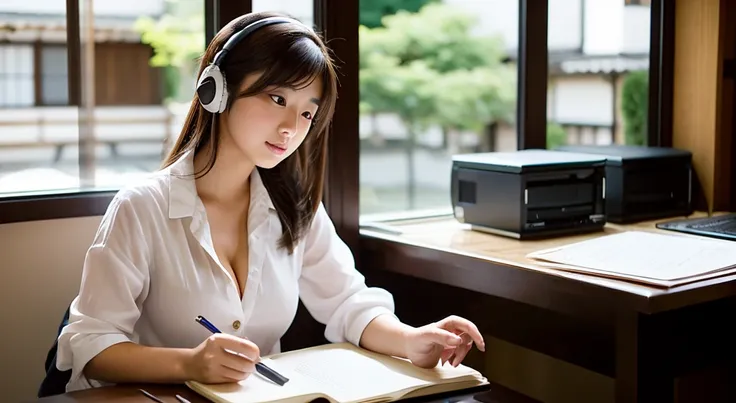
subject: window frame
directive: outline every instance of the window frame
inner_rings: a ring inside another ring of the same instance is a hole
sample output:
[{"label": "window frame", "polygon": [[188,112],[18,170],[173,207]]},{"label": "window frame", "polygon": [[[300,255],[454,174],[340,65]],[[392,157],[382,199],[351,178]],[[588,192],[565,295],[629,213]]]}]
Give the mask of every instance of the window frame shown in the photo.
[{"label": "window frame", "polygon": [[[329,152],[324,202],[338,233],[357,254],[360,240],[359,230],[359,146],[358,73],[358,0],[313,0],[315,24],[330,44],[335,59],[340,65],[340,97],[330,129]],[[519,70],[517,134],[519,149],[546,147],[547,55],[547,27],[548,3],[529,0],[519,0]],[[675,2],[671,0],[651,0],[649,119],[649,145],[672,146],[672,111]],[[0,198],[0,224],[28,221],[102,215],[117,191],[91,190],[62,193],[38,192]],[[67,0],[67,41],[69,85],[69,104],[75,106],[82,105],[80,14],[79,1]],[[205,36],[208,43],[219,28],[234,18],[252,10],[252,0],[204,0],[205,24]]]},{"label": "window frame", "polygon": [[[101,189],[91,190],[57,191],[43,191],[20,193],[15,195],[0,197],[0,224],[42,220],[95,216],[103,215],[118,190]],[[80,34],[80,2],[76,0],[66,0],[67,47],[69,106],[83,107],[81,46],[82,42]],[[203,0],[206,44],[208,43],[219,29],[237,16],[250,12],[252,5],[252,0]],[[80,150],[82,149],[84,137],[80,135]],[[80,157],[80,170],[85,162]],[[80,122],[80,134],[82,131],[82,122]]]}]

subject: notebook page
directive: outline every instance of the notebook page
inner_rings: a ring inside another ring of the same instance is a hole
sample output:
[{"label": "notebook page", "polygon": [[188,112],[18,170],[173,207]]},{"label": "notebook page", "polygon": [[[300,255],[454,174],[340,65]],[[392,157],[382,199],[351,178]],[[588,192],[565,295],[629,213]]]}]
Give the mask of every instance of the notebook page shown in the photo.
[{"label": "notebook page", "polygon": [[295,354],[285,354],[274,359],[287,373],[291,373],[296,377],[303,377],[318,386],[320,390],[339,402],[349,402],[367,399],[391,393],[408,388],[429,385],[430,381],[404,373],[395,371],[394,368],[360,353],[353,349],[340,347],[337,345],[322,349],[305,350]]},{"label": "notebook page", "polygon": [[600,271],[627,276],[632,276],[669,281],[691,277],[725,269],[736,264],[736,242],[676,235],[671,235],[637,231],[629,231],[618,234],[604,236],[557,248],[531,253],[528,257],[541,260]]},{"label": "notebook page", "polygon": [[254,373],[246,379],[237,383],[206,385],[201,385],[191,382],[189,386],[196,391],[203,388],[200,392],[212,393],[217,397],[217,401],[228,402],[249,403],[270,402],[282,400],[294,397],[318,393],[321,391],[306,380],[290,372],[288,368],[285,368],[265,357],[261,362],[290,379],[285,385],[279,386],[258,373]]}]

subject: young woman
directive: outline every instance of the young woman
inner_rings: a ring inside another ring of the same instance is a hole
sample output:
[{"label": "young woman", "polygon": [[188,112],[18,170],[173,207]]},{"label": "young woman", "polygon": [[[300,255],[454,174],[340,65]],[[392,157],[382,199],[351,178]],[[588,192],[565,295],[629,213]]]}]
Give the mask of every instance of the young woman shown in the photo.
[{"label": "young woman", "polygon": [[[409,358],[417,366],[432,367],[439,362],[459,365],[474,343],[483,351],[485,343],[474,324],[453,316],[417,329],[403,324],[394,316],[392,296],[384,290],[367,287],[346,245],[339,239],[321,201],[325,164],[326,130],[335,106],[337,86],[336,72],[326,46],[314,32],[297,21],[275,13],[248,14],[231,22],[216,35],[203,56],[198,89],[179,137],[161,170],[144,181],[121,190],[110,204],[85,259],[80,291],[70,307],[70,319],[58,338],[57,369],[72,371],[67,391],[113,383],[136,382],[179,383],[190,379],[208,383],[241,381],[252,373],[258,357],[280,351],[279,340],[291,324],[300,298],[316,320],[326,325],[325,337],[332,342],[347,341],[376,352]],[[223,332],[213,335],[194,320],[201,314]]]}]

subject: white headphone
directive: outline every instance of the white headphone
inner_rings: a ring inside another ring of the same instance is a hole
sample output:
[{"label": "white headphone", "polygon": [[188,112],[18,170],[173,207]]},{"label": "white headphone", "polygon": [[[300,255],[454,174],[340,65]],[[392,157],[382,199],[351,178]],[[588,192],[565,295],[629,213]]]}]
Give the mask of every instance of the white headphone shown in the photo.
[{"label": "white headphone", "polygon": [[269,17],[253,22],[229,38],[223,47],[215,56],[213,62],[204,69],[198,81],[196,90],[200,104],[208,111],[214,113],[222,113],[225,109],[227,105],[229,96],[227,89],[227,84],[226,79],[220,67],[227,53],[244,38],[254,31],[264,26],[281,23],[297,23],[303,25],[298,21],[293,19],[282,17]]}]

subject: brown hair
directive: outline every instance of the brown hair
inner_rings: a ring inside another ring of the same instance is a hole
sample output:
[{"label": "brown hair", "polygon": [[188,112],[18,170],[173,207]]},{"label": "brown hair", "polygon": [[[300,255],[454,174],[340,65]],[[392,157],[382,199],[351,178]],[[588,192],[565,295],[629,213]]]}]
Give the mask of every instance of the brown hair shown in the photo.
[{"label": "brown hair", "polygon": [[[282,23],[261,27],[245,38],[230,51],[220,67],[227,81],[227,88],[230,94],[226,109],[230,109],[235,99],[259,94],[270,86],[301,88],[307,86],[315,79],[319,77],[322,83],[322,93],[320,105],[305,140],[296,151],[272,169],[257,168],[279,217],[283,230],[279,244],[291,253],[308,228],[322,200],[327,144],[327,129],[333,113],[337,96],[337,81],[335,68],[328,49],[318,35],[306,27],[293,23]],[[207,111],[200,104],[196,92],[181,132],[163,163],[164,168],[169,166],[190,150],[194,150],[195,154],[207,146],[213,151],[201,177],[211,169],[215,161],[219,143],[217,116]],[[211,63],[215,55],[232,35],[251,23],[266,17],[278,16],[294,18],[285,14],[270,12],[245,14],[230,22],[218,32],[207,48],[200,62],[199,75]],[[245,75],[264,73],[245,93],[238,93]]]}]

